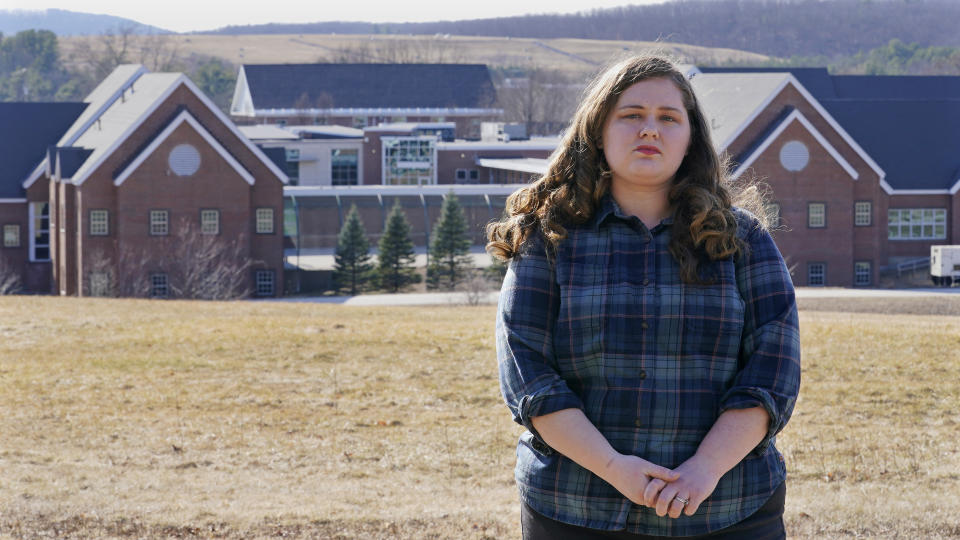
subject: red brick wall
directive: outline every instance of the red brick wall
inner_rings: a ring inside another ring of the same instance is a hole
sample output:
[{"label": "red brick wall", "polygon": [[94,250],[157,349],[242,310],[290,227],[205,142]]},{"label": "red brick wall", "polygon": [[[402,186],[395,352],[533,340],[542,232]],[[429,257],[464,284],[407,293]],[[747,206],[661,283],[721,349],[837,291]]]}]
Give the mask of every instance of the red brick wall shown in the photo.
[{"label": "red brick wall", "polygon": [[[91,268],[97,267],[96,257],[100,253],[109,254],[112,261],[119,261],[123,252],[127,260],[143,258],[138,254],[146,248],[158,260],[169,259],[171,244],[148,234],[149,209],[170,209],[171,234],[183,218],[199,227],[199,210],[207,208],[220,209],[221,238],[242,240],[241,255],[244,259],[254,258],[256,268],[273,269],[277,294],[283,291],[282,184],[249,148],[185,87],[181,86],[85,180],[76,198],[78,202],[77,215],[82,227],[82,235],[68,234],[71,247],[84,249],[85,257],[82,265],[71,265],[73,275],[85,279]],[[252,188],[189,124],[183,123],[155,150],[119,188],[113,186],[114,175],[124,169],[176,116],[182,109],[186,109],[258,181]],[[189,177],[181,178],[168,171],[167,158],[171,149],[182,142],[192,144],[201,154],[201,170]],[[94,209],[110,210],[110,235],[106,237],[89,237],[89,212]],[[274,208],[274,233],[270,235],[255,235],[254,210],[260,207]],[[253,275],[251,270],[248,283],[253,286]]]}]

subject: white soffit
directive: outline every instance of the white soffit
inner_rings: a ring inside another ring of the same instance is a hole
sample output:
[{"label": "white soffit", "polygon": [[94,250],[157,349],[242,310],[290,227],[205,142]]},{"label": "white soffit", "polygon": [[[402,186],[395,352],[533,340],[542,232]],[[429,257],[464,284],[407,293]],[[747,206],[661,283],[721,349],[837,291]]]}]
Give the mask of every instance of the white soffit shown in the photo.
[{"label": "white soffit", "polygon": [[183,111],[152,141],[150,145],[139,154],[130,165],[126,167],[114,181],[114,186],[119,186],[134,173],[137,168],[179,127],[186,122],[215,150],[249,185],[255,184],[255,178],[237,162],[215,138],[187,111]]},{"label": "white soffit", "polygon": [[789,125],[798,120],[817,141],[854,180],[858,180],[859,174],[853,167],[805,117],[799,110],[794,110],[748,157],[732,174],[732,178],[738,178],[746,169],[750,167],[761,154],[778,138]]}]

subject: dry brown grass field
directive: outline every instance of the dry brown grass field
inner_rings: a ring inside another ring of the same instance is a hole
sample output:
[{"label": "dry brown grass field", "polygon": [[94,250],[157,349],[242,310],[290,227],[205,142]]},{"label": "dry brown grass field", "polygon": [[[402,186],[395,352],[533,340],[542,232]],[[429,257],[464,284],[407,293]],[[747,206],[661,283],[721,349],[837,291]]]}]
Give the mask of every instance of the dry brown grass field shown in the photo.
[{"label": "dry brown grass field", "polygon": [[[515,440],[519,432],[499,398],[493,342],[493,307],[372,308],[266,302],[226,303],[24,297],[3,297],[0,308],[0,538],[519,538],[518,507],[512,476]],[[790,468],[786,517],[790,538],[942,539],[960,537],[960,318],[955,316],[801,310],[804,380],[794,418],[778,441]]]},{"label": "dry brown grass field", "polygon": [[[244,63],[307,63],[329,61],[343,49],[362,50],[375,54],[378,49],[403,49],[399,55],[415,61],[437,62],[485,63],[493,67],[532,66],[575,73],[591,73],[597,69],[596,63],[602,64],[628,51],[638,52],[655,48],[682,61],[714,64],[735,61],[741,62],[767,60],[767,56],[738,50],[687,45],[630,41],[567,39],[545,39],[451,36],[297,34],[249,35],[201,35],[175,35],[163,38],[162,45],[184,57],[195,55],[220,57],[238,65]],[[101,48],[101,39],[96,36],[60,37],[63,56],[68,63],[83,63],[77,46],[84,43],[96,48]],[[129,59],[133,61],[154,56],[158,43],[155,37],[134,37],[131,42]]]}]

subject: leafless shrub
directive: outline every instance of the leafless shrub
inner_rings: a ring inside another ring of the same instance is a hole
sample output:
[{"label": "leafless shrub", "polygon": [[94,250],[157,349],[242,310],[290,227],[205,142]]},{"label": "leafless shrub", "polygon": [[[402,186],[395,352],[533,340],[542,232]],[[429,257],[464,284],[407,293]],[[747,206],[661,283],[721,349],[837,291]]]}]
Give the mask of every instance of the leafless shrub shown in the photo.
[{"label": "leafless shrub", "polygon": [[461,292],[463,296],[463,300],[466,305],[474,306],[479,305],[486,295],[496,289],[495,284],[490,278],[489,274],[480,269],[472,268],[468,269],[464,278],[457,286],[457,290]]},{"label": "leafless shrub", "polygon": [[583,90],[584,85],[575,81],[568,75],[558,70],[552,70],[530,65],[520,76],[501,76],[497,82],[497,94],[500,108],[504,109],[504,117],[507,121],[525,123],[530,135],[550,135],[560,132],[573,114],[579,93]]},{"label": "leafless shrub", "polygon": [[90,296],[150,297],[154,295],[152,276],[158,274],[166,275],[168,286],[167,296],[174,298],[220,300],[236,299],[249,296],[252,292],[250,272],[254,263],[246,250],[243,235],[229,240],[222,235],[202,234],[198,226],[184,218],[175,224],[171,235],[153,242],[149,249],[144,246],[124,247],[115,262],[102,251],[95,251],[88,256],[85,289],[85,293]]},{"label": "leafless shrub", "polygon": [[6,258],[0,257],[0,295],[7,295],[19,293],[23,288],[22,280],[20,273]]},{"label": "leafless shrub", "polygon": [[441,36],[404,39],[398,38],[374,39],[346,45],[336,48],[328,55],[318,60],[322,62],[339,63],[456,63],[463,62],[465,58],[464,50],[456,43]]}]

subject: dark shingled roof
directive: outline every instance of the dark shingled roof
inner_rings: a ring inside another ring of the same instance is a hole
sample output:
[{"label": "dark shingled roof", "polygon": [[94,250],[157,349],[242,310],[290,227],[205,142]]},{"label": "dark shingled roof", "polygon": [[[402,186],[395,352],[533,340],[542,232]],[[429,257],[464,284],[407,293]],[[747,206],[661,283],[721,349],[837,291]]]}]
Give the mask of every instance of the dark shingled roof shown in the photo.
[{"label": "dark shingled roof", "polygon": [[697,67],[703,73],[791,73],[806,90],[819,99],[826,97],[835,97],[834,85],[831,76],[826,68],[752,68],[748,67],[740,68]]},{"label": "dark shingled roof", "polygon": [[886,173],[886,180],[895,190],[950,190],[960,178],[960,76],[905,76],[829,75],[826,68],[698,68],[704,73],[790,72],[804,86]]},{"label": "dark shingled roof", "polygon": [[47,148],[56,144],[61,137],[87,107],[87,103],[40,103],[4,102],[0,105],[0,198],[23,198],[25,194],[22,184],[45,157]]},{"label": "dark shingled roof", "polygon": [[870,155],[886,173],[886,181],[896,190],[937,190],[950,189],[960,176],[960,100],[923,100],[823,100],[823,104],[831,114]]},{"label": "dark shingled roof", "polygon": [[243,68],[255,109],[310,108],[488,108],[495,102],[495,92],[487,67],[481,64],[299,64],[265,65],[245,64]]}]

